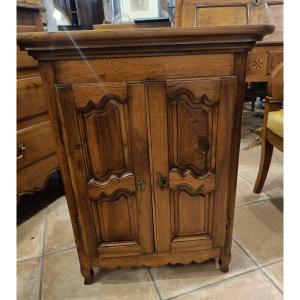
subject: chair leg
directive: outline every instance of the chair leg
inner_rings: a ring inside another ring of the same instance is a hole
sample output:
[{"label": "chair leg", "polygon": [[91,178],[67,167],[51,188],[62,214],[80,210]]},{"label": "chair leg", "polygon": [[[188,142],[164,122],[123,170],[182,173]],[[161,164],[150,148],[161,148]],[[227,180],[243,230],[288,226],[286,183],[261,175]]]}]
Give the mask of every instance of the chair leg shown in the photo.
[{"label": "chair leg", "polygon": [[257,178],[255,183],[254,190],[255,193],[259,193],[261,192],[265,182],[271,162],[273,151],[274,146],[271,144],[265,139],[263,139],[262,144],[261,151],[261,155],[259,169]]}]

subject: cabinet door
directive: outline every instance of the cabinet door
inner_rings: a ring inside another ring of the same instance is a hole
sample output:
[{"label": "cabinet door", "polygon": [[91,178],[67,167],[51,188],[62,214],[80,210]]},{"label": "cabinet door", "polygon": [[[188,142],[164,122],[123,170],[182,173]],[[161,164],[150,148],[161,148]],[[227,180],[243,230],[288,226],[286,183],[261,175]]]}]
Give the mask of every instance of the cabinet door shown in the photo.
[{"label": "cabinet door", "polygon": [[163,81],[146,83],[148,95],[151,129],[151,154],[153,166],[153,179],[155,210],[156,240],[156,252],[172,252],[215,248],[223,246],[226,227],[226,213],[227,191],[231,137],[233,121],[233,110],[236,94],[236,77],[227,77],[225,78],[217,78]]},{"label": "cabinet door", "polygon": [[109,83],[81,85],[70,87],[63,86],[57,88],[59,106],[62,122],[64,143],[66,148],[71,178],[83,229],[83,239],[91,246],[95,248],[90,251],[101,257],[110,257],[134,255],[153,252],[153,232],[148,145],[147,117],[144,84],[128,84],[123,82]]}]

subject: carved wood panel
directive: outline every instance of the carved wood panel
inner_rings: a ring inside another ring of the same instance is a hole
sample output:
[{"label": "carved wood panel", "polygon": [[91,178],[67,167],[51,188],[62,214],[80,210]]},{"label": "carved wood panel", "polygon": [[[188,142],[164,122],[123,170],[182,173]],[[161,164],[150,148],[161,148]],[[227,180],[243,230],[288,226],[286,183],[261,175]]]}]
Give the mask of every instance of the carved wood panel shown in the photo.
[{"label": "carved wood panel", "polygon": [[[218,99],[220,87],[220,80],[213,80],[184,81],[172,82],[169,90],[167,85],[168,121],[169,151],[169,165],[170,169],[169,173],[170,187],[172,191],[170,195],[171,200],[172,236],[173,243],[177,243],[176,239],[184,237],[205,237],[210,240],[212,233],[212,222],[213,200],[211,196],[215,188],[215,160],[214,160],[216,145],[216,131],[214,127],[217,122]],[[181,239],[180,244],[185,241]]]},{"label": "carved wood panel", "polygon": [[[86,186],[89,202],[85,204],[90,207],[93,218],[89,221],[94,225],[98,247],[98,255],[108,257],[116,255],[126,255],[146,253],[150,253],[154,250],[151,235],[152,226],[151,199],[149,193],[142,195],[136,187],[137,179],[143,176],[136,165],[139,160],[134,141],[138,142],[138,138],[147,139],[147,136],[137,137],[135,127],[140,126],[146,126],[146,115],[139,120],[139,125],[131,117],[137,113],[136,102],[140,101],[139,105],[144,104],[140,98],[133,97],[135,86],[128,85],[124,82],[116,83],[77,85],[72,87],[74,109],[76,113],[76,119],[80,136],[80,144],[75,146],[82,151],[83,158],[86,175]],[[144,158],[143,166],[145,169],[149,168],[149,157]],[[150,209],[144,210],[146,205],[150,205]],[[143,195],[143,204],[139,203]],[[146,234],[149,242],[145,241]]]},{"label": "carved wood panel", "polygon": [[[150,112],[151,132],[151,147],[155,162],[153,166],[155,202],[157,234],[162,236],[163,231],[165,239],[159,237],[157,241],[157,248],[162,252],[168,250],[175,252],[182,250],[208,249],[220,245],[220,239],[215,235],[217,228],[224,233],[226,228],[219,229],[225,216],[221,214],[220,206],[226,204],[226,189],[220,188],[220,175],[216,172],[228,172],[228,165],[220,170],[221,157],[230,149],[231,133],[231,126],[233,115],[232,105],[235,100],[235,94],[231,92],[236,84],[235,78],[229,77],[227,78],[211,78],[180,80],[171,80],[164,82],[148,83]],[[218,120],[223,118],[228,119],[219,124]],[[159,137],[155,132],[159,129]],[[222,199],[220,195],[221,189],[223,194]],[[164,215],[160,214],[163,209]],[[215,198],[218,192],[218,199]]]}]

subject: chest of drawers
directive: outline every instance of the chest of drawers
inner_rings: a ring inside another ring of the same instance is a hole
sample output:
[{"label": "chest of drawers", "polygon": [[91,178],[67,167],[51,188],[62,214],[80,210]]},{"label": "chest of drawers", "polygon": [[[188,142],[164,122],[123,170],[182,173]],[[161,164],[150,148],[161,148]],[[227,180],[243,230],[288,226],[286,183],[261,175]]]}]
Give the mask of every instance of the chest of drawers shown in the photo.
[{"label": "chest of drawers", "polygon": [[[50,123],[48,114],[48,110],[37,61],[30,57],[25,51],[21,51],[17,47],[17,195],[27,194],[31,194],[41,190],[47,185],[48,179],[52,173],[58,169],[58,160],[56,154],[55,140]],[[40,14],[42,7],[33,4],[17,3],[17,32],[34,32],[43,31],[43,26]]]}]

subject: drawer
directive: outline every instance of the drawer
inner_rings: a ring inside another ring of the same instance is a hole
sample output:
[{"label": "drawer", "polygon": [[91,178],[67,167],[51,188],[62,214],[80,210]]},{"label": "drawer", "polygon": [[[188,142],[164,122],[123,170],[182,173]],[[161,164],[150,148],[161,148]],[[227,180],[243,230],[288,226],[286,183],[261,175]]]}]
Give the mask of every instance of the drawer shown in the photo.
[{"label": "drawer", "polygon": [[17,195],[21,196],[20,195],[28,193],[33,193],[42,190],[47,184],[49,178],[53,171],[58,170],[58,162],[57,155],[53,154],[27,167],[21,169],[17,174]]},{"label": "drawer", "polygon": [[[20,156],[17,160],[17,168],[18,170],[28,166],[56,152],[56,148],[51,126],[49,121],[25,129],[17,132],[17,156]],[[24,145],[22,152],[21,150],[21,145]]]},{"label": "drawer", "polygon": [[48,110],[42,85],[41,77],[37,76],[39,77],[34,77],[30,78],[17,80],[17,120],[23,119],[44,113],[46,113]]}]

